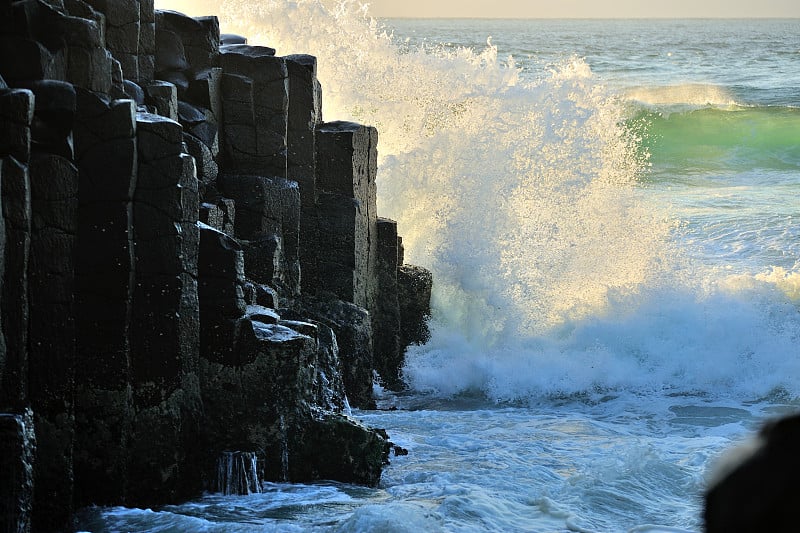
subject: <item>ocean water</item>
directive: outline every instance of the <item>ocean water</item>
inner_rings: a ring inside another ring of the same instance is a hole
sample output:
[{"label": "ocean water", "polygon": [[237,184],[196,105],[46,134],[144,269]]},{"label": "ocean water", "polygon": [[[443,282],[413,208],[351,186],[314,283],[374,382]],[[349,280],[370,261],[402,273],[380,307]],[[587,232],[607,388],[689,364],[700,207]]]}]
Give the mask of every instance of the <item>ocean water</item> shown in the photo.
[{"label": "ocean water", "polygon": [[703,493],[722,452],[746,438],[766,419],[800,409],[800,20],[372,20],[358,2],[243,0],[184,2],[156,1],[156,5],[198,14],[219,13],[224,31],[249,35],[251,43],[275,46],[280,54],[311,53],[318,57],[326,120],[355,120],[379,127],[379,213],[398,220],[408,261],[431,269],[436,277],[431,343],[410,350],[404,372],[410,390],[394,395],[375,384],[381,410],[354,412],[355,417],[387,431],[410,455],[393,458],[376,489],[329,483],[308,485],[266,484],[264,493],[245,497],[207,496],[184,505],[152,509],[96,508],[84,513],[81,526],[88,531],[361,531],[700,532]]}]

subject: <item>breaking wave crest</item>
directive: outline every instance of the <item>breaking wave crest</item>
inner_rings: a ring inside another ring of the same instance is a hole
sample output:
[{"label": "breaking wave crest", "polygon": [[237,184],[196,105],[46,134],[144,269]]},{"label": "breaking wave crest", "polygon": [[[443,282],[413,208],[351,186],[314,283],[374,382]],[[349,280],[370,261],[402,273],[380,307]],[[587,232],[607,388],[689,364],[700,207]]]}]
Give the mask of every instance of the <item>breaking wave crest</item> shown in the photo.
[{"label": "breaking wave crest", "polygon": [[651,106],[672,106],[676,105],[697,106],[732,106],[738,104],[729,90],[719,86],[706,84],[698,84],[692,83],[666,86],[646,87],[636,87],[625,90],[623,94],[627,99]]}]

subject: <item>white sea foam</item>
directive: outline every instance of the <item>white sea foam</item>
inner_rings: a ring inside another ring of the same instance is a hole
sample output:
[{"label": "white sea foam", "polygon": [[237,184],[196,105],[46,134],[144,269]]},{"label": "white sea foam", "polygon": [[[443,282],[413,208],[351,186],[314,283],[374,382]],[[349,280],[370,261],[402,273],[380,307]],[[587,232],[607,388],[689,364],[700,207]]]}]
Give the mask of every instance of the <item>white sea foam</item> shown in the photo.
[{"label": "white sea foam", "polygon": [[732,106],[737,105],[735,98],[727,88],[711,84],[686,83],[666,86],[653,86],[628,88],[623,93],[626,98],[648,105],[659,106],[689,105],[694,106]]}]

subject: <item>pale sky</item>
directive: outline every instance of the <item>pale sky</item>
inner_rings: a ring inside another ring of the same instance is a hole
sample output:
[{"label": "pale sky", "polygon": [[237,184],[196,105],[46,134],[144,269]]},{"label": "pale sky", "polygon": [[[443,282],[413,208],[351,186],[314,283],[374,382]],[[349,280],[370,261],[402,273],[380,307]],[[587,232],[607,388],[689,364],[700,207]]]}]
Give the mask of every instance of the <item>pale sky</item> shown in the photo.
[{"label": "pale sky", "polygon": [[694,17],[701,18],[724,17],[746,18],[755,17],[800,17],[800,0],[564,0],[361,0],[370,4],[370,13],[376,17],[448,17],[551,18],[613,18],[668,17],[673,18]]}]

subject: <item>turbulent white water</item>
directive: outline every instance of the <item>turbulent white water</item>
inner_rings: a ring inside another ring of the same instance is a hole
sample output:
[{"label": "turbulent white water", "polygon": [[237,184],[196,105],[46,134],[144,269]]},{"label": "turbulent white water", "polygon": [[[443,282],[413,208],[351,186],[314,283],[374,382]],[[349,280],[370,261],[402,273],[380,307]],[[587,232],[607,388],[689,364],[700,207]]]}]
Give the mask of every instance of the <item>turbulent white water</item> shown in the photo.
[{"label": "turbulent white water", "polygon": [[[326,120],[356,120],[379,128],[379,214],[398,220],[408,261],[431,269],[435,277],[433,339],[409,352],[404,375],[412,388],[408,395],[382,397],[380,404],[400,411],[357,413],[370,424],[385,428],[411,454],[394,459],[377,491],[326,483],[319,486],[266,485],[264,494],[241,498],[208,497],[192,504],[158,511],[102,510],[86,522],[92,530],[213,531],[697,531],[704,476],[715,455],[767,417],[797,408],[800,391],[800,231],[800,155],[791,136],[800,122],[786,87],[797,87],[790,66],[800,45],[790,25],[719,22],[713,42],[705,28],[690,22],[657,25],[627,21],[491,22],[496,39],[487,41],[489,21],[407,21],[399,25],[422,34],[421,40],[394,37],[357,2],[249,0],[161,1],[155,7],[177,9],[194,15],[219,14],[223,31],[248,35],[251,43],[273,46],[279,54],[310,53],[318,57]],[[694,72],[709,65],[705,78],[687,79],[681,68]],[[513,39],[514,59],[499,50]]]}]

